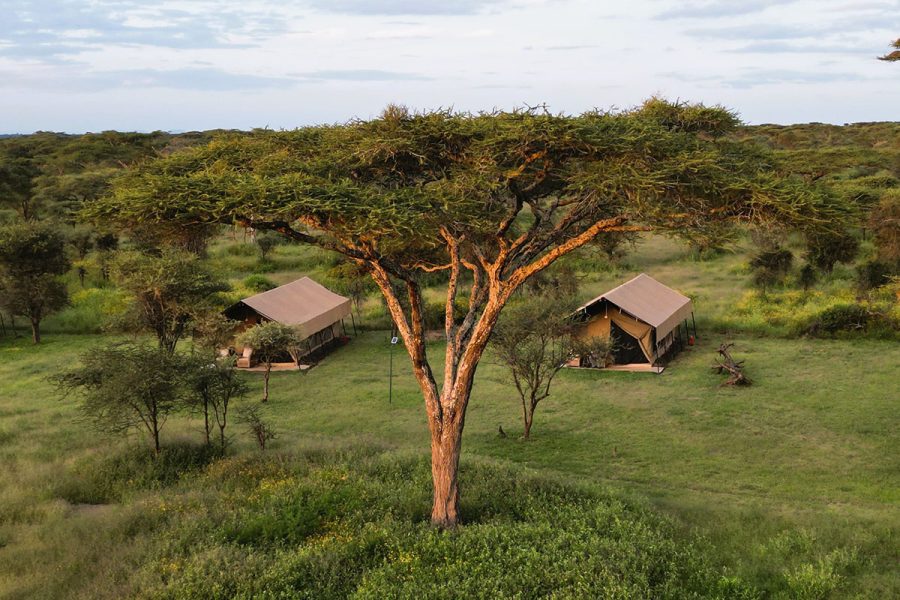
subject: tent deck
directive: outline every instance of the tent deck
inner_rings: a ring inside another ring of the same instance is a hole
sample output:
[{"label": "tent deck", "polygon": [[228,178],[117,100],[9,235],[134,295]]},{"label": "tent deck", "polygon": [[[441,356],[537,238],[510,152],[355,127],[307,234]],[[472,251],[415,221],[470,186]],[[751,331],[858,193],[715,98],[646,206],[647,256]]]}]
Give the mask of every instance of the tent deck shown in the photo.
[{"label": "tent deck", "polygon": [[648,363],[632,363],[630,364],[615,364],[604,367],[604,370],[615,371],[638,372],[650,372],[660,374],[665,370],[665,367],[659,366],[654,366]]},{"label": "tent deck", "polygon": [[[304,371],[310,369],[312,365],[302,364],[304,363],[298,364],[291,362],[281,362],[272,364],[271,372],[282,371]],[[262,363],[258,363],[251,367],[237,367],[239,370],[247,372],[265,372],[265,365]]]},{"label": "tent deck", "polygon": [[633,363],[629,364],[615,364],[600,368],[596,367],[583,367],[571,365],[567,365],[566,368],[573,369],[577,369],[595,371],[611,371],[634,372],[644,372],[660,374],[665,370],[665,367],[659,366],[654,366],[647,363]]}]

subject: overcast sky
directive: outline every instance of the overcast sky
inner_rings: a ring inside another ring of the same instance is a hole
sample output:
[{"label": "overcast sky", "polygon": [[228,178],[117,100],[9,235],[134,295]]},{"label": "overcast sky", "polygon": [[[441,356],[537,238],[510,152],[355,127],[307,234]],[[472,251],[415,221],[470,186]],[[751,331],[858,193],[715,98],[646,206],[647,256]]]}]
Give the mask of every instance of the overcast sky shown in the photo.
[{"label": "overcast sky", "polygon": [[666,0],[182,0],[0,0],[0,132],[132,130],[181,130],[266,127],[282,128],[375,115],[390,101],[421,109],[445,107],[476,111],[546,103],[554,111],[576,113],[594,108],[629,107],[654,94],[734,108],[747,123],[844,122],[900,119],[900,65],[875,60],[900,33],[900,0],[704,0],[695,2]]}]

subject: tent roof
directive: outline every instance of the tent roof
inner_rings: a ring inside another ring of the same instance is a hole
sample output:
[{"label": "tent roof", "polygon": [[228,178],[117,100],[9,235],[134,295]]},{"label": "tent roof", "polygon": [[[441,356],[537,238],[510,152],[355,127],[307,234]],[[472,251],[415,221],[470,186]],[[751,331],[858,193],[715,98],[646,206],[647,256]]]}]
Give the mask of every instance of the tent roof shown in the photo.
[{"label": "tent roof", "polygon": [[307,276],[292,282],[244,299],[241,302],[266,318],[284,324],[298,327],[306,337],[342,319],[350,314],[350,300],[332,292]]},{"label": "tent roof", "polygon": [[579,307],[579,312],[601,301],[606,300],[657,329],[657,339],[661,339],[671,331],[682,321],[690,316],[693,310],[691,300],[687,297],[664,285],[643,272],[631,280],[599,296]]}]

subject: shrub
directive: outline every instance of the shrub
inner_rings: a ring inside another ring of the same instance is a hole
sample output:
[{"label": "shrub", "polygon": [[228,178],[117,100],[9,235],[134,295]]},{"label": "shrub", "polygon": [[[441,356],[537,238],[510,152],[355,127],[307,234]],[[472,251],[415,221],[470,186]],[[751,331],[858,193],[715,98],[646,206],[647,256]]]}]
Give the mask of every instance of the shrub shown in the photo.
[{"label": "shrub", "polygon": [[261,260],[254,266],[253,270],[254,274],[258,274],[271,273],[277,271],[279,267],[275,263],[268,260]]},{"label": "shrub", "polygon": [[242,283],[247,289],[258,293],[273,289],[278,286],[270,279],[261,274],[252,274],[244,279]]},{"label": "shrub", "polygon": [[143,447],[132,446],[104,457],[93,456],[76,463],[66,475],[55,484],[54,494],[72,503],[101,504],[121,501],[129,494],[140,490],[159,489],[172,485],[189,473],[196,472],[223,455],[217,447],[180,443],[164,447],[158,456],[154,456]]},{"label": "shrub", "polygon": [[833,335],[840,332],[856,332],[865,330],[871,318],[868,309],[858,304],[843,304],[830,307],[818,315],[811,328],[811,333],[823,333]]},{"label": "shrub", "polygon": [[[426,330],[443,330],[445,325],[445,316],[446,306],[444,302],[438,301],[425,303],[423,313],[424,322]],[[455,309],[454,316],[457,323],[461,323],[468,309],[467,300],[463,298],[457,298],[455,305]]]},{"label": "shrub", "polygon": [[71,297],[69,306],[58,313],[48,318],[46,329],[51,331],[73,333],[99,333],[118,320],[126,313],[130,305],[127,295],[120,290],[113,288],[88,288],[76,291]]},{"label": "shrub", "polygon": [[750,265],[753,275],[754,285],[764,290],[773,285],[781,282],[790,270],[793,263],[793,255],[790,251],[779,246],[775,246],[774,248],[757,253],[750,261]]},{"label": "shrub", "polygon": [[867,291],[888,284],[891,277],[896,271],[889,263],[878,260],[871,260],[859,265],[857,272],[857,285],[861,291]]}]

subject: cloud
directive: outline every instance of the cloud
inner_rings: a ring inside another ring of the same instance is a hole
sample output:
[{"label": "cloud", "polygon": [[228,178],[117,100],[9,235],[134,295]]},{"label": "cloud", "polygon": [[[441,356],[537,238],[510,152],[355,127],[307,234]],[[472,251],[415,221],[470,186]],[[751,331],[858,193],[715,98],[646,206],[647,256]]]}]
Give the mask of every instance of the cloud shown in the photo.
[{"label": "cloud", "polygon": [[820,26],[806,26],[775,24],[750,24],[752,25],[741,26],[706,28],[694,28],[684,31],[687,35],[699,38],[732,40],[737,39],[776,40],[787,40],[812,37],[824,32],[824,28]]},{"label": "cloud", "polygon": [[598,45],[585,44],[583,45],[566,45],[548,46],[545,50],[552,51],[574,51],[598,48]]},{"label": "cloud", "polygon": [[46,67],[31,72],[25,76],[19,74],[15,77],[0,76],[0,87],[14,88],[20,86],[32,90],[80,92],[90,93],[114,89],[155,89],[160,88],[219,92],[293,87],[300,82],[293,78],[231,73],[216,68],[189,68],[169,70],[143,69],[102,71],[74,74],[67,71]]},{"label": "cloud", "polygon": [[333,13],[363,15],[399,16],[420,15],[470,15],[479,13],[498,5],[505,4],[505,0],[310,0],[309,4],[319,11]]},{"label": "cloud", "polygon": [[309,81],[345,81],[368,82],[401,81],[424,81],[432,79],[421,74],[369,69],[351,69],[349,70],[323,70],[301,73],[291,73],[290,75]]},{"label": "cloud", "polygon": [[783,69],[746,69],[734,76],[718,75],[697,75],[674,72],[660,73],[660,76],[692,83],[714,84],[717,86],[744,89],[767,85],[792,84],[823,84],[841,82],[854,82],[871,80],[856,73],[846,72],[820,72]]},{"label": "cloud", "polygon": [[184,8],[175,9],[151,0],[102,0],[95,2],[75,2],[64,0],[0,0],[0,9],[4,22],[0,37],[0,56],[44,62],[59,62],[83,52],[117,46],[148,46],[181,49],[235,48],[248,45],[244,40],[239,44],[235,42],[236,37],[259,40],[285,30],[285,22],[270,11],[257,6],[255,10],[235,0],[224,2],[213,12],[203,3],[183,2]]},{"label": "cloud", "polygon": [[655,18],[660,20],[683,19],[719,18],[741,16],[761,12],[772,6],[781,6],[792,3],[776,0],[719,0],[715,1],[699,3],[693,2],[659,13]]},{"label": "cloud", "polygon": [[863,48],[857,45],[852,46],[848,45],[824,44],[803,44],[799,45],[776,41],[770,42],[761,42],[753,43],[726,51],[733,53],[783,54],[845,54],[872,53],[871,49]]}]

